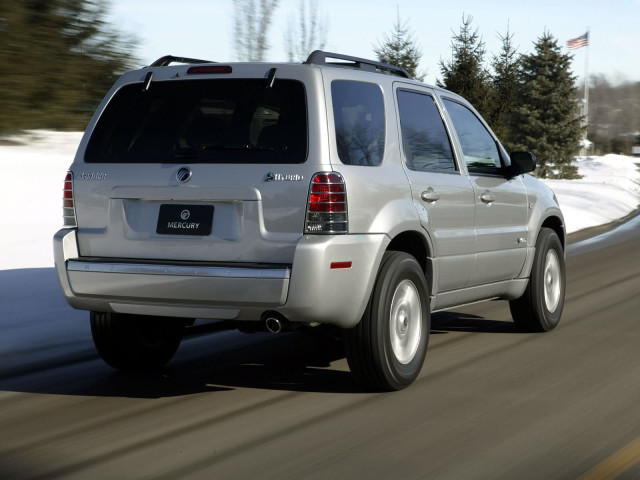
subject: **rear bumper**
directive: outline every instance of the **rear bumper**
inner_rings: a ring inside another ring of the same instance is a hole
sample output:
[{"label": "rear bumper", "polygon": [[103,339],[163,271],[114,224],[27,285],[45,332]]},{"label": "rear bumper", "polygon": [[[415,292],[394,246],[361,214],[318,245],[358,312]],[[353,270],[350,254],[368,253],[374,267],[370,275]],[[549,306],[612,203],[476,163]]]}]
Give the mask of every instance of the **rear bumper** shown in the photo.
[{"label": "rear bumper", "polygon": [[[190,262],[150,262],[108,259],[83,258],[78,255],[75,229],[62,229],[54,237],[54,254],[56,267],[62,290],[69,304],[75,308],[86,310],[196,318],[259,320],[266,311],[275,311],[295,322],[324,322],[346,327],[354,326],[363,314],[381,257],[388,240],[384,235],[303,236],[297,245],[293,265],[238,265],[194,264]],[[349,268],[331,268],[337,263],[343,267],[350,261]]]}]

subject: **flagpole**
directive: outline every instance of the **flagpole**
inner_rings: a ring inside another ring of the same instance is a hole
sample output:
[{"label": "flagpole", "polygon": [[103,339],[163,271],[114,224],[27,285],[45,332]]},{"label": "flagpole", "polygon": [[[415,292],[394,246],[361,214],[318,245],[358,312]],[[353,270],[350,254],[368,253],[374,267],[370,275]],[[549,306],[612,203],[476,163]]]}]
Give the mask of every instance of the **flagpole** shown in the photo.
[{"label": "flagpole", "polygon": [[584,94],[585,108],[584,112],[585,116],[585,131],[584,135],[585,143],[585,150],[587,147],[586,140],[588,140],[587,135],[587,130],[589,123],[589,60],[590,38],[590,34],[589,27],[587,27],[587,40],[585,60],[585,92]]},{"label": "flagpole", "polygon": [[583,104],[583,108],[581,112],[578,113],[582,115],[582,120],[581,125],[584,129],[582,136],[582,139],[580,151],[580,156],[585,156],[588,149],[589,142],[587,136],[587,131],[589,124],[589,81],[589,55],[590,39],[589,41],[590,31],[588,26],[586,33],[576,38],[570,39],[567,43],[567,47],[571,50],[579,49],[586,46],[585,59],[584,93]]}]

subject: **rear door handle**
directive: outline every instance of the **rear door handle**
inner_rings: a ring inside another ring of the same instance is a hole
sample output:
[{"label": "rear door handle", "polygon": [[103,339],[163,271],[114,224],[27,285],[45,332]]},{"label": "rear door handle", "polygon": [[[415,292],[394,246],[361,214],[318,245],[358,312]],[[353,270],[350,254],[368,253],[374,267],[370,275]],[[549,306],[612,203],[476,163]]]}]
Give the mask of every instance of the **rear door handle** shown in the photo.
[{"label": "rear door handle", "polygon": [[440,195],[436,193],[433,189],[433,188],[429,187],[428,190],[425,191],[421,193],[421,199],[426,202],[429,203],[433,203],[440,199]]},{"label": "rear door handle", "polygon": [[484,191],[480,196],[480,200],[484,203],[489,205],[495,201],[494,197],[490,191]]}]

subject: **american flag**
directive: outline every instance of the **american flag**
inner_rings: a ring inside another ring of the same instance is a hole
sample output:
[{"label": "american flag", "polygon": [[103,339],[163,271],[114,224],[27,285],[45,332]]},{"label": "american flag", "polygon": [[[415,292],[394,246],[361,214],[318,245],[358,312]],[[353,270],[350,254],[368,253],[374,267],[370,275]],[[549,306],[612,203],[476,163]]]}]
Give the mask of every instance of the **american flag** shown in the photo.
[{"label": "american flag", "polygon": [[588,46],[589,42],[589,32],[586,32],[586,33],[576,38],[572,39],[570,39],[567,43],[568,48],[571,50],[577,49],[583,47]]}]

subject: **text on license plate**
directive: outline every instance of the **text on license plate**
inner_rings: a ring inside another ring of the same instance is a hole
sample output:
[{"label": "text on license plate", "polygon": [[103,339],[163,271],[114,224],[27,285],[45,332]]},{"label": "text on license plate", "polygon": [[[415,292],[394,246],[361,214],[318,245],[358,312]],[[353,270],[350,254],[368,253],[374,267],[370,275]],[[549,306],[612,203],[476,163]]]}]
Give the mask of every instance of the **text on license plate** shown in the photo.
[{"label": "text on license plate", "polygon": [[161,234],[188,235],[209,235],[211,232],[214,206],[210,205],[190,205],[162,204],[160,207],[157,226],[156,233]]}]

